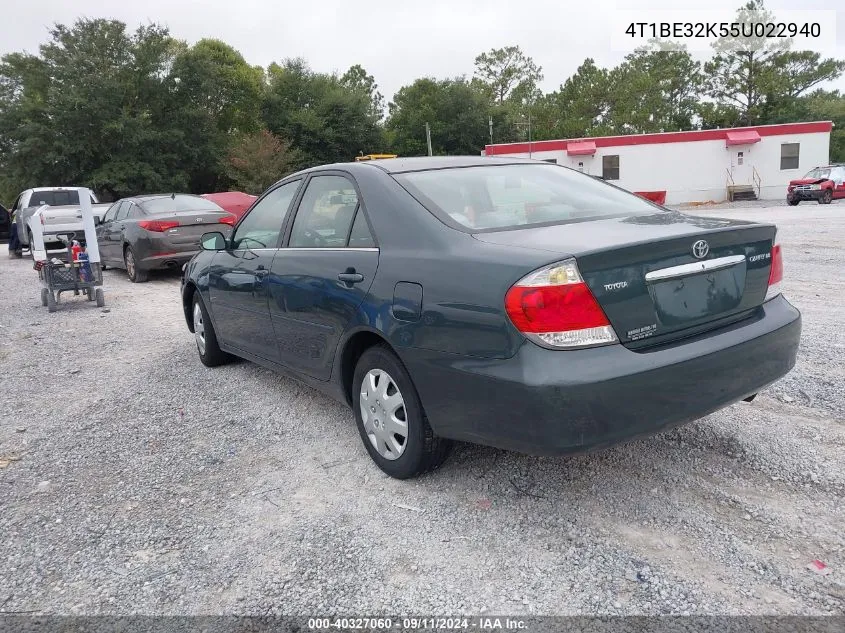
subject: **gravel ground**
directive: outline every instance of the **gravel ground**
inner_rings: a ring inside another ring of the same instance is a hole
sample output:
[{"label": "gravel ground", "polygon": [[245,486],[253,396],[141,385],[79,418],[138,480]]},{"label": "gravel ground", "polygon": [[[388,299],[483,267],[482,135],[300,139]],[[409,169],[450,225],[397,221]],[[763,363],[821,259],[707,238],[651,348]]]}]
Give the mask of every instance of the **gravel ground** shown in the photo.
[{"label": "gravel ground", "polygon": [[[805,315],[803,341],[796,370],[748,404],[740,403],[681,429],[592,455],[569,458],[538,458],[461,444],[441,471],[405,483],[384,477],[366,455],[348,410],[303,386],[245,362],[209,371],[200,364],[180,312],[177,277],[159,275],[146,284],[132,286],[120,271],[106,271],[106,311],[74,299],[53,315],[41,307],[30,262],[0,257],[0,363],[3,379],[0,437],[0,612],[115,614],[455,614],[842,614],[845,610],[845,531],[843,527],[845,420],[845,281],[845,203],[828,206],[708,208],[696,212],[778,222],[785,255],[785,293]],[[815,558],[829,565],[827,576],[807,569]]]}]

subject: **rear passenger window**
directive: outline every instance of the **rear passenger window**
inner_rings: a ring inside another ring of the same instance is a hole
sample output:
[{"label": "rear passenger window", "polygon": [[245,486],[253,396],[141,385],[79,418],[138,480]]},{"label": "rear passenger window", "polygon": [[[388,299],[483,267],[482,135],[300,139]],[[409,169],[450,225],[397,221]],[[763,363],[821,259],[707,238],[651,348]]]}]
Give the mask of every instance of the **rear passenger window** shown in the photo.
[{"label": "rear passenger window", "polygon": [[127,216],[130,206],[129,202],[123,201],[117,213],[115,220],[118,221],[124,220]]},{"label": "rear passenger window", "polygon": [[351,181],[341,176],[328,175],[312,177],[302,197],[293,225],[288,246],[295,248],[333,248],[346,247],[351,225],[358,205],[357,194]]},{"label": "rear passenger window", "polygon": [[363,210],[359,207],[350,233],[348,246],[352,248],[368,248],[375,247],[375,242],[371,233],[365,216]]}]

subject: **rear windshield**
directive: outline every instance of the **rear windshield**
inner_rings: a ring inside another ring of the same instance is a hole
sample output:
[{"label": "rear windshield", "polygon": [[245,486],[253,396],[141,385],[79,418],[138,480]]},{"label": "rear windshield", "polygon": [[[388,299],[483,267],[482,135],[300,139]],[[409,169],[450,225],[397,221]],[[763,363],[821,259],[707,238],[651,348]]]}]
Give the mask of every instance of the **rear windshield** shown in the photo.
[{"label": "rear windshield", "polygon": [[807,179],[829,179],[831,171],[830,168],[815,168],[808,173],[805,177]]},{"label": "rear windshield", "polygon": [[66,191],[51,191],[33,192],[30,199],[30,206],[40,206],[45,205],[52,206],[75,205],[79,205],[79,198],[78,191],[74,190]]},{"label": "rear windshield", "polygon": [[607,216],[652,214],[656,211],[655,207],[637,196],[579,172],[558,166],[525,164],[521,165],[495,165],[435,170],[397,174],[395,179],[434,214],[451,221],[470,231],[512,228],[537,224],[562,222]]},{"label": "rear windshield", "polygon": [[183,211],[200,211],[219,212],[223,210],[214,203],[206,199],[200,197],[187,195],[177,195],[173,197],[170,196],[152,199],[142,202],[140,206],[146,211],[151,214],[156,214],[169,213]]}]

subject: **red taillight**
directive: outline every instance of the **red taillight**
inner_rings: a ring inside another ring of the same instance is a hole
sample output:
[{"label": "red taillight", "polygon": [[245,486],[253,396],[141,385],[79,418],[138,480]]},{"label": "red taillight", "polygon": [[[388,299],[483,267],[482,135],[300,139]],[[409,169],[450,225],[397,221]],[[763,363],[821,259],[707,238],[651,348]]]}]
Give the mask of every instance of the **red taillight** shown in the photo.
[{"label": "red taillight", "polygon": [[765,298],[766,301],[775,297],[781,293],[780,285],[783,278],[783,263],[780,243],[776,244],[772,247],[771,254],[771,261],[767,292]]},{"label": "red taillight", "polygon": [[233,214],[229,214],[217,220],[219,223],[234,226],[235,222],[236,222],[236,218]]},{"label": "red taillight", "polygon": [[602,309],[581,277],[574,260],[570,259],[533,272],[510,288],[505,297],[505,308],[511,320],[518,330],[534,341],[547,347],[568,348],[605,344],[618,341],[615,333]]},{"label": "red taillight", "polygon": [[181,225],[178,221],[143,220],[138,222],[138,225],[145,230],[153,232],[163,232]]}]

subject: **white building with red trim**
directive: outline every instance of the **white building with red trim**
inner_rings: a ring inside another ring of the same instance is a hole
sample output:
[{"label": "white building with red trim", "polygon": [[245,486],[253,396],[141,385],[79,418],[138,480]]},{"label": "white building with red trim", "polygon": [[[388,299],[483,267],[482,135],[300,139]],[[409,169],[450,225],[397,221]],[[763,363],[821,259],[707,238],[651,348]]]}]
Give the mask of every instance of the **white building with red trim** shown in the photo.
[{"label": "white building with red trim", "polygon": [[553,162],[599,176],[624,188],[670,204],[715,201],[737,198],[784,199],[789,180],[801,177],[813,167],[828,164],[832,123],[828,121],[694,131],[496,144],[486,146],[484,154],[490,156],[528,157]]}]

